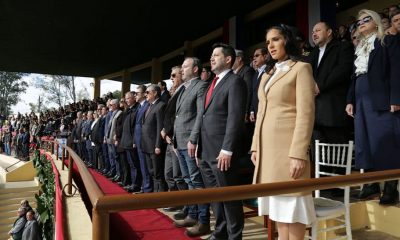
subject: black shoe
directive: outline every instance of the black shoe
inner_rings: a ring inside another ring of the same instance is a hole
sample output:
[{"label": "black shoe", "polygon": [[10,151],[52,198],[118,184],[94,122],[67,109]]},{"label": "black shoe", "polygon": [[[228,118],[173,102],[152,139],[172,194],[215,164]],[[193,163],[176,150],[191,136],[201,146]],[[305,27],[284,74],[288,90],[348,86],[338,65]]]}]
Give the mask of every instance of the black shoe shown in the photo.
[{"label": "black shoe", "polygon": [[399,200],[399,193],[397,189],[397,180],[393,180],[391,181],[386,181],[384,186],[384,190],[379,202],[379,204],[386,205],[391,205],[396,204]]},{"label": "black shoe", "polygon": [[176,207],[167,207],[163,208],[164,211],[169,212],[173,212],[182,210],[183,207],[182,206],[178,206]]},{"label": "black shoe", "polygon": [[173,218],[176,220],[182,220],[186,218],[188,214],[188,212],[183,210],[182,210],[177,213],[173,215]]},{"label": "black shoe", "polygon": [[359,199],[361,200],[365,200],[372,199],[379,196],[380,194],[380,188],[379,183],[374,183],[370,184],[365,184],[362,189],[358,196]]}]

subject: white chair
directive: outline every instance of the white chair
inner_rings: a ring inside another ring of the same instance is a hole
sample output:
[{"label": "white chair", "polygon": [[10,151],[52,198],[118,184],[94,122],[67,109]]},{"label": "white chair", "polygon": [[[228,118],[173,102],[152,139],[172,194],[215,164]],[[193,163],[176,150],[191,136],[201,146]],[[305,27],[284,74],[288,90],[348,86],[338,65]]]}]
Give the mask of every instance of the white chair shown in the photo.
[{"label": "white chair", "polygon": [[[314,240],[318,239],[318,233],[333,231],[338,229],[345,228],[346,232],[346,236],[340,236],[334,239],[346,239],[351,240],[352,238],[350,219],[350,186],[340,187],[340,188],[344,189],[344,197],[343,202],[321,197],[320,196],[320,191],[316,189],[315,194],[314,203],[317,217],[317,221],[314,222],[311,227],[311,235],[307,238]],[[351,141],[347,144],[331,144],[321,143],[316,139],[315,146],[316,155],[315,164],[315,177],[318,178],[321,176],[337,176],[344,175],[333,172],[330,172],[333,167],[338,168],[344,168],[346,176],[351,173],[351,169],[353,149],[353,141]],[[333,219],[340,225],[318,229],[318,225],[319,221],[330,220],[328,219]],[[321,171],[320,166],[327,166],[329,171]]]}]

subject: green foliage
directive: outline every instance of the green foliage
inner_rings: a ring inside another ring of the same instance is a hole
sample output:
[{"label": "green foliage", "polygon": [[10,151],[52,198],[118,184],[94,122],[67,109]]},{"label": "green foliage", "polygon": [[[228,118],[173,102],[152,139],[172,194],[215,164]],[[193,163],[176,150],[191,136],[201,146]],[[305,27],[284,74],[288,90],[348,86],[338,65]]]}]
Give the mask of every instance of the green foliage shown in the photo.
[{"label": "green foliage", "polygon": [[54,213],[55,191],[55,181],[53,172],[51,162],[47,160],[45,155],[40,155],[38,150],[36,150],[34,159],[33,160],[34,165],[37,171],[37,175],[41,184],[41,189],[40,194],[35,196],[37,203],[37,210],[40,216],[40,225],[42,229],[42,240],[49,240],[53,239],[54,233]]},{"label": "green foliage", "polygon": [[117,100],[121,99],[122,95],[120,90],[114,90],[116,91],[112,92],[114,100],[115,99],[119,99]]},{"label": "green foliage", "polygon": [[20,94],[25,92],[28,85],[27,82],[23,81],[22,78],[25,74],[21,73],[9,72],[4,72],[0,71],[0,114],[8,116],[10,113],[10,106],[17,104],[19,100]]}]

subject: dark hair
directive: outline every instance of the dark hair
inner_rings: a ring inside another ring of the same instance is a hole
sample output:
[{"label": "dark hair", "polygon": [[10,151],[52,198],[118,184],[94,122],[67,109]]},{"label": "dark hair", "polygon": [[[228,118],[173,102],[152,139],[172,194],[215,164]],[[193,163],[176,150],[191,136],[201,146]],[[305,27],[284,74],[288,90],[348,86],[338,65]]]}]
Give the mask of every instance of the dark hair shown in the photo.
[{"label": "dark hair", "polygon": [[165,81],[161,80],[163,81],[160,81],[160,85],[164,87],[165,88],[167,86]]},{"label": "dark hair", "polygon": [[143,94],[145,92],[147,87],[144,85],[140,85],[136,87],[138,88],[136,89],[140,89]]},{"label": "dark hair", "polygon": [[400,14],[400,10],[398,9],[397,9],[393,12],[394,13],[390,15],[390,22],[391,22],[393,17],[399,14]]},{"label": "dark hair", "polygon": [[202,70],[202,63],[200,59],[196,57],[188,57],[185,59],[192,59],[193,63],[192,66],[193,68],[196,67],[198,68],[197,75],[198,76],[199,76]]},{"label": "dark hair", "polygon": [[[295,32],[295,28],[284,24],[280,24],[271,27],[267,29],[266,33],[273,29],[278,30],[283,37],[284,37],[285,43],[285,51],[291,60],[298,61],[302,60],[301,59],[301,51],[299,46],[299,42],[296,39],[296,37],[294,33]],[[269,52],[268,51],[267,67],[266,72],[270,72],[268,71],[273,68],[277,60],[275,60],[271,57]]]},{"label": "dark hair", "polygon": [[229,66],[231,69],[234,63],[236,58],[236,54],[234,48],[231,46],[227,44],[221,43],[215,43],[214,45],[213,43],[212,49],[218,48],[222,48],[222,52],[225,57],[231,56],[230,57],[232,58],[231,65]]}]

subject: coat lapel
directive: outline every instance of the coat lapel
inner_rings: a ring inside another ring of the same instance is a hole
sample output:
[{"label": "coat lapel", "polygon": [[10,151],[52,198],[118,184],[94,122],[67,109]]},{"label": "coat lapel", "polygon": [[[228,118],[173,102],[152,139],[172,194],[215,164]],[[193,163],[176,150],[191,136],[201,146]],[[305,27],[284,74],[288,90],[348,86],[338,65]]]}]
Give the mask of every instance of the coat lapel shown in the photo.
[{"label": "coat lapel", "polygon": [[185,90],[179,97],[176,108],[176,112],[180,109],[181,105],[183,102],[186,96],[191,94],[191,93],[194,88],[196,84],[197,86],[198,81],[197,80],[198,78],[195,79],[194,78],[187,89],[185,89]]},{"label": "coat lapel", "polygon": [[368,63],[368,71],[371,68],[372,64],[371,64],[373,60],[376,55],[377,51],[377,48],[381,47],[379,45],[380,43],[378,39],[375,39],[374,44],[374,48],[371,52],[369,56]]},{"label": "coat lapel", "polygon": [[[279,73],[273,78],[271,83],[269,85],[267,89],[264,90],[265,94],[266,96],[268,92],[271,87],[284,76],[289,72],[290,72],[292,68],[295,64],[297,62],[295,62],[291,60],[290,59],[287,66],[289,66],[289,67],[288,71],[279,71]],[[265,86],[263,87],[265,88]],[[263,89],[261,89],[263,90],[265,89]]]}]

